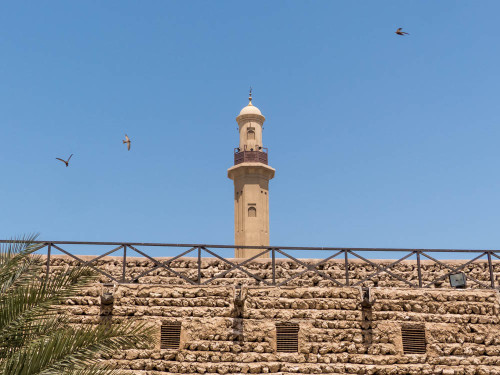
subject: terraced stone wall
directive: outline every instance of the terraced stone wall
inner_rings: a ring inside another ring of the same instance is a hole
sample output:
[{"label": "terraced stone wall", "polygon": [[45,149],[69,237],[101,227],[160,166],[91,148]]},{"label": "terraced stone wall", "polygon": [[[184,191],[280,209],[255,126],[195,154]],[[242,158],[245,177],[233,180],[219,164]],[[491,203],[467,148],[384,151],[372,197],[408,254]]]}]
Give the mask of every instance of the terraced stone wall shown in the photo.
[{"label": "terraced stone wall", "polygon": [[[289,259],[276,259],[276,283],[278,284],[294,276],[300,275],[285,285],[294,286],[307,286],[338,287],[338,284],[311,271],[302,273],[306,268]],[[399,263],[387,270],[401,279],[396,278],[388,273],[382,272],[362,284],[367,287],[409,287],[405,280],[418,286],[418,272],[416,262],[407,260]],[[480,259],[462,268],[463,272],[481,282],[483,287],[473,281],[469,281],[468,288],[482,288],[490,286],[490,275],[487,261]],[[138,283],[155,284],[187,285],[191,283],[161,267],[139,278]],[[377,272],[378,268],[359,259],[350,259],[348,267],[349,285],[354,285],[363,279]],[[264,285],[240,270],[235,269],[210,282],[209,285]],[[201,267],[201,283],[205,282],[231,268],[231,266],[223,261],[215,258],[202,258]],[[125,279],[132,280],[147,271],[155,267],[155,263],[145,258],[127,258]],[[421,274],[424,285],[447,274],[451,270],[430,260],[421,260]],[[256,259],[244,266],[245,269],[268,283],[272,282],[272,264],[270,259]],[[176,272],[193,280],[197,280],[198,274],[197,258],[181,258],[168,265]],[[122,279],[123,266],[121,257],[104,257],[93,263],[97,268],[106,272],[118,280]],[[343,260],[333,259],[316,267],[319,271],[343,284],[345,283],[345,266]],[[79,262],[67,256],[52,256],[51,261],[51,272],[59,272],[72,266],[77,266]],[[500,285],[500,261],[492,261],[492,269],[496,287]],[[437,288],[449,288],[449,281],[445,278],[430,287]],[[459,267],[466,261],[449,260],[442,262],[451,267]],[[381,267],[389,266],[393,260],[374,260],[375,264]],[[320,261],[316,259],[301,259],[306,265],[315,265]],[[82,260],[87,261],[92,260],[93,256],[80,256]],[[106,282],[111,281],[103,275],[99,281]],[[242,262],[242,259],[228,259],[233,262]],[[166,261],[170,258],[154,258],[160,261]]]},{"label": "terraced stone wall", "polygon": [[[308,273],[294,280],[298,285],[277,288],[259,285],[241,275],[219,279],[212,285],[202,286],[190,285],[168,275],[160,274],[149,276],[156,284],[146,284],[143,278],[139,283],[114,285],[96,284],[67,300],[63,307],[73,323],[94,324],[104,320],[129,320],[146,321],[158,328],[157,341],[151,349],[125,351],[107,359],[132,374],[238,374],[242,373],[269,374],[496,374],[500,374],[499,294],[494,290],[434,288],[422,289],[382,286],[380,284],[393,282],[380,274],[379,287],[370,287],[370,304],[362,304],[362,290],[357,287],[341,287],[325,284]],[[281,353],[276,351],[276,325],[280,323],[294,323],[299,325],[297,353]],[[425,327],[426,354],[404,354],[401,327]],[[160,349],[160,324],[180,321],[182,329],[179,349]],[[115,259],[106,259],[99,266],[119,275],[122,267]],[[71,259],[52,258],[53,265],[52,272],[58,272],[71,265]],[[182,261],[176,269],[194,278],[198,270],[190,268],[192,261]],[[216,268],[213,260],[204,260],[205,277],[221,271],[222,267]],[[136,267],[129,275],[142,272],[147,265],[143,259],[132,259],[130,265]],[[113,305],[101,305],[101,297],[104,292],[112,292],[114,297]],[[267,262],[259,262],[262,266],[261,275],[268,273]],[[339,264],[333,264],[328,270],[334,275]],[[411,277],[412,264],[402,269]],[[352,281],[356,279],[356,269],[352,268]],[[476,272],[480,278],[480,265]]]}]

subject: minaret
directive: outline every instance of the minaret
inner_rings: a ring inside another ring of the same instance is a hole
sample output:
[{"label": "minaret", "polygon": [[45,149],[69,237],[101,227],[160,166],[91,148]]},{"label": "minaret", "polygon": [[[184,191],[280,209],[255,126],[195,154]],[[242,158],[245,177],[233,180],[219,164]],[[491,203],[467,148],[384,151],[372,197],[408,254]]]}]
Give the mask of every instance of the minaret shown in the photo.
[{"label": "minaret", "polygon": [[[235,225],[235,246],[269,246],[269,187],[269,180],[274,177],[275,170],[268,165],[268,157],[267,148],[263,148],[262,135],[263,125],[265,118],[257,107],[252,105],[252,95],[250,89],[249,103],[236,118],[239,128],[240,141],[239,146],[234,152],[234,166],[228,169],[228,177],[234,181]],[[235,248],[235,258],[249,258],[259,253],[263,249],[243,249]],[[269,253],[260,256],[268,259]]]}]

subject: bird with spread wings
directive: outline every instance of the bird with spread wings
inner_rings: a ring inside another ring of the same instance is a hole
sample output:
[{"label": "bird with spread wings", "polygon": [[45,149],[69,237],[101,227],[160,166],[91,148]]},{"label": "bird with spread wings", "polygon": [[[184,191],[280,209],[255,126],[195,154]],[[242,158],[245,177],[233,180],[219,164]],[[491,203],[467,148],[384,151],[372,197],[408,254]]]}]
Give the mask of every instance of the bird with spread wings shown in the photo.
[{"label": "bird with spread wings", "polygon": [[127,134],[125,134],[125,138],[127,139],[123,140],[122,140],[125,145],[126,142],[128,150],[130,150],[131,145],[131,141]]},{"label": "bird with spread wings", "polygon": [[74,154],[71,154],[67,161],[60,158],[56,158],[56,159],[61,161],[61,162],[65,163],[66,167],[68,167],[69,163],[70,160],[73,155]]},{"label": "bird with spread wings", "polygon": [[397,29],[395,33],[398,35],[402,36],[407,35],[409,35],[409,33],[405,32],[403,32],[401,27]]}]

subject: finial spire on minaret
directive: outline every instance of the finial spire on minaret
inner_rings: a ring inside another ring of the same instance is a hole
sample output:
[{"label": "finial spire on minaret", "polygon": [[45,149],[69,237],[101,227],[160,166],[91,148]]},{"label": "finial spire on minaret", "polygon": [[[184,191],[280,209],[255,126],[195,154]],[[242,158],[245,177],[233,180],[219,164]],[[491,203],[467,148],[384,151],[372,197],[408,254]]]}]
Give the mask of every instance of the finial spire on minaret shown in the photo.
[{"label": "finial spire on minaret", "polygon": [[252,104],[252,88],[250,85],[249,96],[249,106],[253,105]]}]

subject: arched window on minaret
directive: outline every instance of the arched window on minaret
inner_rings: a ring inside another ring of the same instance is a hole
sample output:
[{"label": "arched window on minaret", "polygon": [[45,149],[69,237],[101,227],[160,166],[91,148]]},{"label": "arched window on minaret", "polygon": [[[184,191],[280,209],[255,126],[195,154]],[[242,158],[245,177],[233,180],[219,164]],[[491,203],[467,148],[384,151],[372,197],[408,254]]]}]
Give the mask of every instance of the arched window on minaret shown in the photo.
[{"label": "arched window on minaret", "polygon": [[249,128],[247,132],[247,140],[255,140],[255,132],[253,128]]},{"label": "arched window on minaret", "polygon": [[256,208],[252,206],[248,208],[248,217],[256,217]]}]

